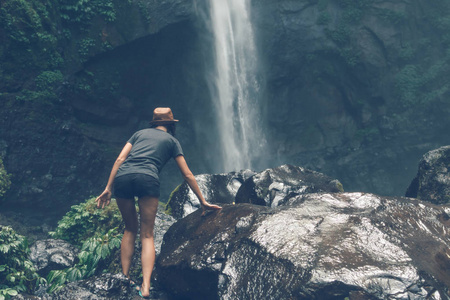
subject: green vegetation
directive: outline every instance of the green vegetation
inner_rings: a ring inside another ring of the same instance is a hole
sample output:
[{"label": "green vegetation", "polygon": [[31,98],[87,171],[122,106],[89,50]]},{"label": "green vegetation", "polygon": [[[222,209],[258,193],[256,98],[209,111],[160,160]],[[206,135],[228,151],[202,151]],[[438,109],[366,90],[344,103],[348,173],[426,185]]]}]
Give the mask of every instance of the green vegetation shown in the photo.
[{"label": "green vegetation", "polygon": [[376,10],[376,15],[382,20],[386,21],[387,23],[396,25],[406,20],[406,13],[402,11],[396,11],[387,9],[383,9],[379,8],[377,9]]},{"label": "green vegetation", "polygon": [[[111,45],[107,39],[107,33],[103,32],[103,26],[93,26],[101,22],[112,22],[116,20],[116,5],[120,9],[124,4],[120,1],[112,0],[8,0],[0,5],[0,24],[2,39],[0,46],[0,89],[4,92],[16,93],[15,100],[20,101],[31,101],[48,105],[60,98],[56,90],[62,86],[65,68],[84,62],[93,54],[111,49]],[[130,0],[124,3],[130,5]],[[50,112],[47,106],[46,113]],[[36,85],[32,85],[33,80]]]},{"label": "green vegetation", "polygon": [[54,4],[52,0],[11,0],[3,2],[0,9],[0,26],[3,30],[4,35],[0,49],[0,59],[2,66],[0,73],[0,87],[3,86],[7,89],[12,89],[19,82],[23,82],[41,70],[48,70],[54,68],[59,67],[63,64],[61,56],[57,49],[58,43],[57,32],[58,23],[54,16]]},{"label": "green vegetation", "polygon": [[91,51],[95,46],[96,44],[94,39],[90,38],[86,38],[79,41],[78,46],[78,52],[83,59],[86,59],[89,55]]},{"label": "green vegetation", "polygon": [[[405,43],[403,47],[399,52],[399,57],[404,60],[405,64],[401,68],[395,77],[395,85],[398,98],[403,108],[414,107],[418,105],[428,105],[441,98],[441,96],[449,91],[450,85],[447,79],[450,74],[450,2],[442,0],[439,0],[428,3],[424,10],[424,17],[430,22],[431,26],[428,36],[418,40],[416,44]],[[433,44],[442,46],[440,47],[432,46]]]},{"label": "green vegetation", "polygon": [[[433,101],[449,91],[450,87],[449,83],[442,79],[447,78],[450,72],[450,53],[448,52],[447,57],[437,63],[425,68],[418,65],[409,64],[405,66],[396,74],[395,81],[397,91],[400,102],[405,106],[423,105]],[[442,82],[442,84],[437,84],[438,82]]]},{"label": "green vegetation", "polygon": [[0,226],[0,300],[8,299],[16,295],[20,292],[32,293],[37,285],[45,283],[45,280],[37,274],[32,262],[28,259],[29,250],[27,241],[23,236],[16,234],[12,227]]},{"label": "green vegetation", "polygon": [[93,18],[98,15],[103,17],[107,22],[111,22],[115,21],[116,17],[116,13],[113,1],[111,0],[60,0],[61,8],[60,6],[61,17],[66,23],[78,25],[80,29],[86,30],[91,24]]},{"label": "green vegetation", "polygon": [[100,273],[108,269],[112,261],[118,256],[117,251],[120,247],[120,245],[123,228],[121,216],[115,201],[103,209],[98,209],[96,206],[95,198],[91,198],[80,204],[72,206],[70,211],[59,221],[56,230],[50,234],[53,238],[57,238],[65,240],[82,249],[78,256],[79,261],[75,266],[62,270],[51,271],[47,278],[49,285],[48,292],[53,292],[63,287],[65,283],[86,278]]},{"label": "green vegetation", "polygon": [[0,157],[0,198],[3,197],[9,188],[11,184],[11,175],[7,173],[3,163],[3,161]]},{"label": "green vegetation", "polygon": [[112,200],[111,204],[103,209],[99,209],[96,207],[95,196],[82,203],[81,204],[72,206],[70,211],[58,222],[58,225],[55,231],[49,234],[54,238],[63,239],[76,246],[81,247],[84,241],[93,236],[102,236],[108,233],[111,235],[110,228],[116,228],[116,232],[122,232],[121,228],[119,228],[122,221],[121,216],[116,203]]},{"label": "green vegetation", "polygon": [[85,279],[89,277],[102,272],[111,262],[117,255],[116,252],[120,247],[122,235],[117,233],[118,227],[116,227],[111,229],[105,234],[96,233],[94,237],[90,237],[84,242],[78,255],[78,262],[75,266],[62,270],[51,271],[47,278],[49,285],[48,292],[51,293],[56,291],[63,287],[65,283],[78,280]]},{"label": "green vegetation", "polygon": [[330,0],[320,0],[318,6],[320,12],[316,24],[325,26],[324,32],[336,45],[338,49],[330,48],[329,52],[340,56],[347,65],[352,68],[356,66],[360,61],[360,56],[358,48],[352,41],[352,37],[354,34],[354,25],[360,22],[363,17],[370,7],[370,1],[365,0],[361,1],[355,0],[341,0],[337,1],[338,5],[344,9],[338,21],[337,25],[331,24],[330,23],[331,18],[327,10]]}]

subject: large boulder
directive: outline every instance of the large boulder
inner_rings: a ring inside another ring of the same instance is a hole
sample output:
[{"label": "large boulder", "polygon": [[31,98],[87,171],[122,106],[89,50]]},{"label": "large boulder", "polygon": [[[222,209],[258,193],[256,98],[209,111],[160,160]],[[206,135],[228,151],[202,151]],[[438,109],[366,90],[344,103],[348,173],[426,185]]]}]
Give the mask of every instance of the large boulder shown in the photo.
[{"label": "large boulder", "polygon": [[429,201],[436,204],[450,203],[450,146],[445,146],[426,153],[422,158],[419,164],[418,173],[411,183],[406,192],[406,197],[411,197]]},{"label": "large boulder", "polygon": [[[211,175],[207,174],[203,174],[195,176],[197,182],[201,190],[203,195],[208,202],[216,204],[229,204],[233,203],[236,195],[243,182],[255,174],[253,171],[247,170],[241,170],[243,171]],[[172,193],[166,207],[167,207],[166,211],[177,219],[182,218],[201,207],[199,200],[197,198],[186,182],[182,182]]]},{"label": "large boulder", "polygon": [[287,165],[283,165],[276,168],[268,169],[251,177],[243,183],[236,196],[236,203],[249,203],[274,207],[280,205],[292,196],[309,193],[326,192],[343,192],[342,184],[337,180],[320,173],[297,166]]},{"label": "large boulder", "polygon": [[69,243],[63,240],[51,239],[44,240],[39,240],[34,243],[30,248],[30,259],[34,264],[38,273],[45,278],[51,270],[60,270],[71,267],[75,264],[79,250],[75,247]]},{"label": "large boulder", "polygon": [[165,235],[163,247],[157,262],[158,283],[171,293],[172,299],[426,299],[449,299],[450,275],[450,206],[437,206],[430,203],[399,197],[385,197],[361,193],[324,193],[299,195],[285,202],[285,206],[271,208],[249,204],[226,205],[221,211],[202,218],[197,211],[174,224]]}]

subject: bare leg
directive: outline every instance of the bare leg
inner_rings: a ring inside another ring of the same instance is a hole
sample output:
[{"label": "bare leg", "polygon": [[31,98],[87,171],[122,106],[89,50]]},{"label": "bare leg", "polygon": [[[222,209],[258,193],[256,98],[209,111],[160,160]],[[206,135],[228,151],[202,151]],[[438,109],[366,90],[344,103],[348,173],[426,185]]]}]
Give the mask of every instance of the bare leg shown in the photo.
[{"label": "bare leg", "polygon": [[123,220],[125,224],[125,229],[122,240],[121,245],[121,259],[122,271],[125,276],[129,278],[129,273],[132,259],[134,252],[135,241],[137,233],[138,227],[138,222],[135,204],[134,199],[122,199],[118,198],[116,201],[120,211],[122,215]]},{"label": "bare leg", "polygon": [[142,245],[142,251],[141,256],[142,266],[143,282],[141,288],[141,292],[144,297],[149,295],[150,283],[151,276],[153,269],[155,261],[154,232],[154,225],[157,211],[158,203],[158,198],[154,197],[139,197],[140,225],[140,237]]}]

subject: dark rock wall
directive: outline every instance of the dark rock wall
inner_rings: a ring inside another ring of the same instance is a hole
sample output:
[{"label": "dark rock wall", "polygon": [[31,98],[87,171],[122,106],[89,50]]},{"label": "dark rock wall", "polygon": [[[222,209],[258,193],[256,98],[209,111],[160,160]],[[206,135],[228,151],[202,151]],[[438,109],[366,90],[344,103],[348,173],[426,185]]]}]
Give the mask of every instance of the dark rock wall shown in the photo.
[{"label": "dark rock wall", "polygon": [[442,39],[442,26],[438,24],[448,10],[448,6],[441,1],[433,4],[423,1],[396,2],[388,1],[260,1],[253,1],[255,26],[266,71],[267,87],[266,106],[269,138],[273,157],[277,158],[280,164],[287,162],[313,169],[339,179],[348,190],[364,190],[382,194],[401,195],[414,175],[414,168],[423,153],[445,144],[445,129],[448,125],[449,97],[444,79],[449,70],[445,53],[449,44]]}]

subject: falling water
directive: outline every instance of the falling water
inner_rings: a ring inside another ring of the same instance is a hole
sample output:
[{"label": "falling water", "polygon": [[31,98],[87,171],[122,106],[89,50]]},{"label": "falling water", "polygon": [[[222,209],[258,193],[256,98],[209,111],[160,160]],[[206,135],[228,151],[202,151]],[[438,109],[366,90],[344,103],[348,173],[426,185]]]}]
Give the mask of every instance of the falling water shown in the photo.
[{"label": "falling water", "polygon": [[265,139],[261,133],[259,106],[258,102],[260,87],[257,77],[257,58],[252,27],[249,16],[250,5],[249,0],[210,0],[210,15],[214,39],[215,61],[215,73],[213,77],[213,99],[216,103],[217,120],[220,133],[221,146],[223,150],[222,158],[224,171],[234,171],[253,167],[252,163],[259,154]]}]

